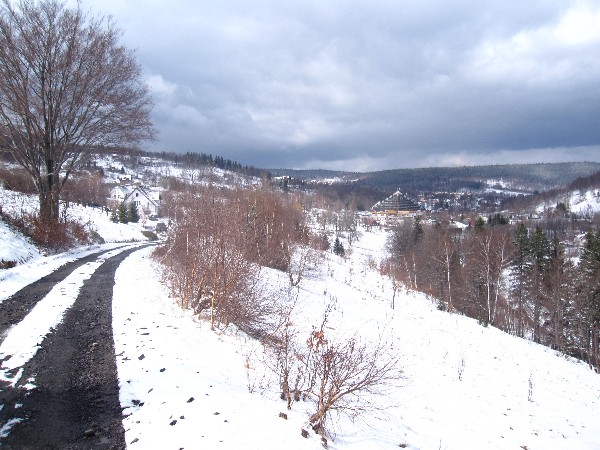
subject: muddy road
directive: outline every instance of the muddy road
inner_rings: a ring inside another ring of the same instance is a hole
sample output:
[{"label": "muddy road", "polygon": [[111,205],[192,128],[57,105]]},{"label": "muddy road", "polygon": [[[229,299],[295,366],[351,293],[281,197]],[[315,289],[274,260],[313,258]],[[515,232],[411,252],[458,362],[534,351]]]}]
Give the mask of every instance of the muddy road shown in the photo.
[{"label": "muddy road", "polygon": [[[35,356],[21,367],[4,372],[4,380],[0,379],[0,449],[120,449],[125,447],[112,326],[112,299],[115,270],[128,255],[144,247],[120,248],[113,257],[109,252],[100,252],[70,263],[18,292],[0,304],[0,346],[13,326],[18,324],[31,313],[39,302],[47,296],[59,282],[65,283],[87,264],[100,264],[90,277],[84,281],[74,302],[66,311],[62,320],[43,339]],[[2,363],[11,357],[0,352]]]}]

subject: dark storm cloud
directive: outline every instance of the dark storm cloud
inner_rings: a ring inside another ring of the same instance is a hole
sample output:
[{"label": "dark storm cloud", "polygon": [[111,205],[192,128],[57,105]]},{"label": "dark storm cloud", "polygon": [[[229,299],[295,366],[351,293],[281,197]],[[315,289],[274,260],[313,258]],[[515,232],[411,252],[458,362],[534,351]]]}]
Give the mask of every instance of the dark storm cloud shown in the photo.
[{"label": "dark storm cloud", "polygon": [[517,162],[600,159],[600,127],[596,126],[600,111],[600,6],[591,1],[483,1],[479,2],[311,1],[198,2],[194,1],[93,1],[83,4],[105,14],[112,14],[124,32],[125,44],[136,49],[157,101],[154,116],[162,135],[154,150],[205,151],[263,167],[313,167],[361,170],[432,165]]}]

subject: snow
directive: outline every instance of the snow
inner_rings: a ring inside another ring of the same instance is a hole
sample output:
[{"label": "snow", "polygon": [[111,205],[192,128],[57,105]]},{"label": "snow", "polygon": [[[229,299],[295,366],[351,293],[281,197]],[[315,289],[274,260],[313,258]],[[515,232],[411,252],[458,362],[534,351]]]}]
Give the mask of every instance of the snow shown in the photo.
[{"label": "snow", "polygon": [[[394,338],[394,346],[401,353],[404,377],[385,399],[375,399],[385,408],[354,422],[341,416],[334,423],[335,441],[328,444],[330,448],[382,449],[403,446],[413,449],[501,449],[526,447],[530,449],[600,448],[600,436],[596,431],[600,421],[599,378],[586,366],[533,343],[479,325],[471,319],[438,311],[433,302],[420,293],[404,292],[396,297],[396,310],[390,310],[391,285],[374,269],[385,239],[384,233],[364,233],[346,261],[329,254],[319,270],[301,283],[297,320],[309,330],[333,295],[336,299],[331,325],[339,335],[359,330],[370,338],[385,328]],[[311,403],[294,403],[292,411],[285,411],[285,404],[278,399],[277,383],[268,372],[260,372],[260,349],[249,339],[232,331],[211,332],[208,324],[179,309],[165,290],[147,249],[131,255],[118,269],[113,310],[115,341],[127,443],[133,448],[150,446],[248,448],[316,448],[320,444],[313,432],[307,441],[299,435],[306,422]],[[277,272],[264,271],[269,283],[278,283]],[[288,421],[278,418],[279,411],[288,413]]]},{"label": "snow", "polygon": [[85,264],[77,269],[54,287],[43,299],[39,301],[29,314],[20,322],[8,331],[4,340],[0,345],[0,359],[2,363],[0,370],[0,380],[9,381],[14,387],[20,378],[22,370],[18,371],[16,375],[11,376],[11,372],[18,368],[22,368],[36,353],[46,335],[61,322],[65,313],[74,303],[84,282],[91,277],[98,268],[107,259],[123,251],[125,247],[105,253],[94,261]]},{"label": "snow", "polygon": [[41,256],[37,248],[24,237],[21,235],[16,235],[5,222],[0,219],[0,242],[2,242],[2,247],[0,247],[0,261],[13,261],[17,263],[22,263],[28,260]]},{"label": "snow", "polygon": [[579,190],[571,191],[566,194],[542,203],[537,206],[536,211],[541,212],[548,210],[554,209],[558,203],[564,203],[571,212],[581,216],[584,215],[591,217],[595,214],[600,213],[600,189],[595,189]]},{"label": "snow", "polygon": [[[386,231],[363,231],[358,242],[346,246],[346,259],[327,253],[291,294],[297,297],[293,323],[307,335],[313,325],[317,325],[327,305],[333,304],[327,334],[338,337],[360,333],[368,342],[385,333],[393,351],[400,352],[403,378],[389,388],[386,396],[370,399],[381,407],[355,420],[344,416],[334,417],[329,448],[338,449],[529,449],[600,449],[600,377],[581,363],[526,340],[516,338],[462,316],[438,311],[434,302],[423,294],[404,290],[395,294],[395,309],[391,310],[392,284],[376,269],[384,254]],[[313,407],[310,401],[294,403],[290,412],[279,398],[275,374],[264,368],[265,355],[257,342],[232,328],[214,332],[206,321],[180,309],[163,284],[150,247],[132,253],[117,269],[113,303],[113,326],[126,441],[129,448],[214,448],[309,449],[322,448],[319,438],[311,431],[308,440],[299,435]],[[4,378],[13,377],[25,359],[32,357],[44,336],[58,322],[76,296],[81,283],[99,263],[84,265],[39,302],[28,318],[7,332],[0,350]],[[38,256],[30,247],[24,263],[0,273],[0,301],[27,284],[46,275],[64,263],[101,249],[117,249],[124,244],[113,243],[47,257]],[[137,230],[117,231],[90,208],[72,209],[86,215],[100,234],[120,239]],[[286,292],[287,276],[264,268],[261,281],[273,292]],[[2,248],[16,238],[10,227],[1,227]],[[0,434],[8,434],[14,423],[0,424]],[[16,260],[22,253],[8,249],[9,258]],[[64,303],[59,303],[57,292],[64,294]],[[279,417],[280,412],[287,413],[288,420]],[[62,311],[50,314],[50,308]]]},{"label": "snow", "polygon": [[600,213],[600,189],[591,189],[593,190],[579,191],[575,191],[570,194],[568,204],[571,211],[580,214],[589,214]]}]

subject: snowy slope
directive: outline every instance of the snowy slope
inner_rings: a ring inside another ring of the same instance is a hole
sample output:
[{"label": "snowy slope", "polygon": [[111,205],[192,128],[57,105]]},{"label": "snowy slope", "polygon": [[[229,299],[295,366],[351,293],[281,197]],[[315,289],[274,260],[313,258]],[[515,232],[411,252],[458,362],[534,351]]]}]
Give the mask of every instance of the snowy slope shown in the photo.
[{"label": "snowy slope", "polygon": [[[405,378],[385,398],[373,399],[385,408],[353,422],[343,416],[334,423],[335,441],[329,443],[329,448],[375,449],[404,447],[414,449],[589,449],[600,448],[600,377],[584,366],[545,348],[480,325],[470,319],[437,311],[433,303],[421,294],[405,292],[396,298],[396,310],[390,310],[391,285],[366,263],[383,248],[384,233],[365,233],[347,261],[330,255],[319,270],[300,286],[301,313],[295,318],[309,329],[333,295],[337,300],[331,324],[340,335],[353,329],[371,337],[384,328],[394,336],[394,346],[401,353]],[[300,436],[300,428],[305,424],[311,403],[295,403],[291,412],[285,411],[285,404],[278,399],[277,382],[268,372],[262,372],[260,350],[252,341],[232,333],[212,333],[206,324],[179,310],[168,296],[145,250],[130,256],[118,270],[113,314],[123,406],[128,417],[124,420],[127,441],[131,448],[148,448],[155,444],[172,448],[253,448],[270,449],[293,448],[319,448],[320,443],[313,433],[308,441]],[[277,283],[278,275],[273,272],[264,272],[270,283]],[[289,414],[287,422],[277,416],[282,410]]]},{"label": "snowy slope", "polygon": [[22,263],[28,260],[41,256],[39,251],[31,242],[21,235],[15,234],[5,222],[0,217],[0,260],[7,261],[13,261],[17,263]]},{"label": "snowy slope", "polygon": [[[481,326],[471,319],[438,311],[433,302],[420,293],[404,292],[396,294],[395,309],[391,310],[392,284],[377,271],[377,263],[383,256],[385,231],[364,232],[359,241],[348,247],[346,260],[328,253],[300,285],[294,323],[308,333],[318,322],[327,305],[334,302],[328,333],[339,336],[359,331],[368,341],[385,331],[393,347],[401,356],[404,377],[382,398],[372,398],[382,408],[354,421],[340,416],[331,424],[335,439],[329,442],[329,448],[340,449],[584,449],[600,449],[600,377],[585,366],[538,345]],[[276,377],[264,367],[264,357],[259,344],[230,328],[222,333],[211,332],[208,324],[179,309],[162,284],[148,248],[130,255],[118,269],[114,288],[113,325],[128,448],[224,448],[297,449],[322,448],[319,439],[312,432],[308,440],[299,435],[313,407],[310,402],[294,403],[290,412],[278,398]],[[0,301],[26,283],[42,277],[59,265],[99,248],[95,247],[49,257],[34,257],[25,264],[0,272]],[[264,269],[262,281],[274,291],[285,290],[287,279],[276,271]],[[112,223],[98,219],[94,224],[101,235],[110,236]],[[8,228],[0,236],[2,248],[16,238]],[[288,415],[287,421],[277,416],[281,411]]]},{"label": "snowy slope", "polygon": [[575,191],[570,194],[568,200],[569,210],[578,214],[589,214],[600,213],[600,189],[591,189],[593,190],[579,191]]},{"label": "snowy slope", "polygon": [[[66,211],[66,217],[85,225],[88,231],[95,231],[108,243],[136,241],[147,241],[142,232],[144,228],[144,223],[132,224],[118,224],[111,222],[108,214],[100,208],[83,207],[77,204],[71,204]],[[0,260],[14,261],[20,264],[32,261],[43,256],[38,249],[23,236],[9,229],[8,225],[0,218]],[[7,190],[0,185],[0,203],[3,213],[15,218],[20,218],[26,215],[35,214],[39,208],[38,198],[34,195],[27,195]]]},{"label": "snowy slope", "polygon": [[536,209],[539,212],[541,212],[554,209],[558,203],[563,203],[567,206],[568,210],[578,215],[586,215],[591,217],[595,214],[600,213],[600,189],[590,189],[586,190],[578,190],[572,191],[540,204]]}]

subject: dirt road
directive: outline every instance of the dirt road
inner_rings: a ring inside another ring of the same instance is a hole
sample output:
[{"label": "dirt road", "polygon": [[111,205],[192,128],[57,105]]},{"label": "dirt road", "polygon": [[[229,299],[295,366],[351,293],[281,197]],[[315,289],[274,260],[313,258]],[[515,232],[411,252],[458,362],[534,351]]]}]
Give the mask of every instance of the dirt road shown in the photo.
[{"label": "dirt road", "polygon": [[[119,254],[106,259],[84,283],[74,304],[69,308],[60,324],[44,338],[37,353],[23,368],[23,372],[15,386],[0,380],[0,426],[10,430],[7,435],[0,430],[0,447],[10,449],[117,449],[126,448],[119,399],[119,390],[113,339],[111,306],[115,271],[121,262],[140,247],[123,249]],[[96,260],[107,252],[100,252],[66,265],[50,275],[28,286],[0,304],[0,341],[4,338],[9,327],[20,322],[53,287],[83,265]]]}]

